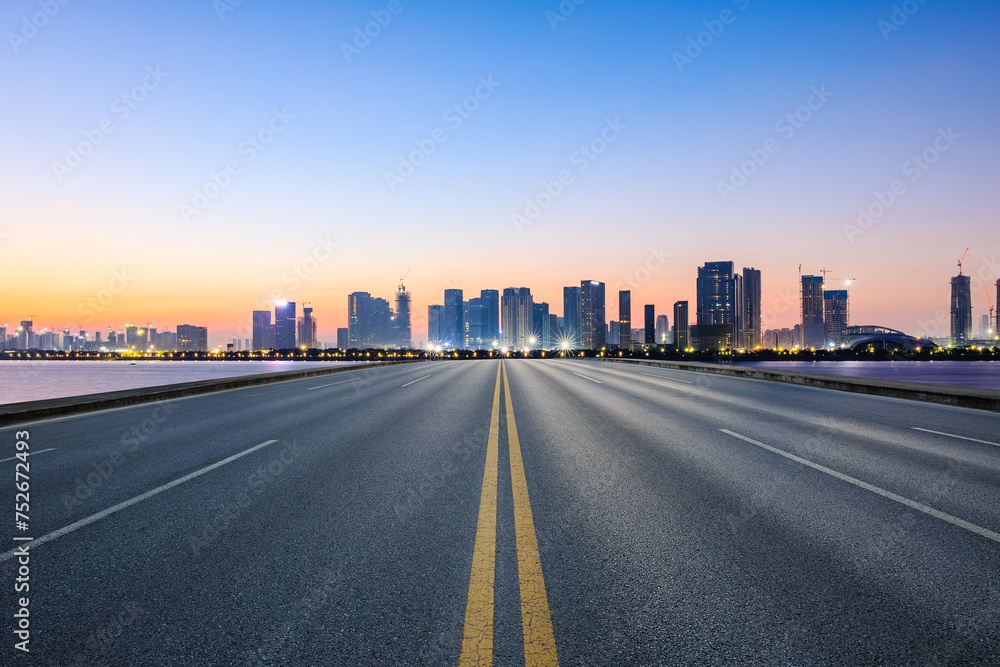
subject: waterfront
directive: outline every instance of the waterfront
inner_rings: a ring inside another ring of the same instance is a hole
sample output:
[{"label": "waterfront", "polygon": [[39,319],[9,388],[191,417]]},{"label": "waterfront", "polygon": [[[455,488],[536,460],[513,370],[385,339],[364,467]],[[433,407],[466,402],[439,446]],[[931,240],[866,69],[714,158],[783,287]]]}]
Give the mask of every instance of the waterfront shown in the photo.
[{"label": "waterfront", "polygon": [[747,362],[740,365],[783,370],[796,370],[804,372],[877,379],[938,384],[1000,390],[1000,363],[993,361],[905,361],[831,361]]},{"label": "waterfront", "polygon": [[138,361],[133,365],[128,361],[87,361],[34,360],[30,361],[0,361],[0,404],[6,404],[54,398],[66,397],[198,381],[321,367],[338,366],[356,362],[243,361]]}]

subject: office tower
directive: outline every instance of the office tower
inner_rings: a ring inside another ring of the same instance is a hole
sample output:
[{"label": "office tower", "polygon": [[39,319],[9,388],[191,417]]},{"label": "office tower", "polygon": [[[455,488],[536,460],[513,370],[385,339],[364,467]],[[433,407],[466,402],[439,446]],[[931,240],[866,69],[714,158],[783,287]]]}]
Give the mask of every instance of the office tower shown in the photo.
[{"label": "office tower", "polygon": [[282,350],[286,350],[295,348],[296,308],[296,302],[278,301],[275,305],[274,334],[274,349]]},{"label": "office tower", "polygon": [[631,294],[630,290],[619,290],[619,322],[618,326],[619,330],[619,347],[630,350],[632,348],[631,333]]},{"label": "office tower", "polygon": [[482,337],[484,341],[484,347],[487,348],[500,345],[501,331],[501,323],[500,308],[501,300],[499,290],[481,290],[480,298],[482,301],[483,312],[482,331]]},{"label": "office tower", "polygon": [[298,321],[298,346],[310,349],[317,347],[316,336],[316,322],[312,315],[313,309],[310,307],[304,307],[302,316]]},{"label": "office tower", "polygon": [[742,281],[743,303],[743,325],[742,346],[749,350],[758,349],[761,345],[761,317],[762,307],[761,284],[761,273],[759,269],[744,267]]},{"label": "office tower", "polygon": [[655,305],[644,305],[644,336],[642,342],[646,345],[654,345],[656,342],[656,337],[655,333],[656,329]]},{"label": "office tower", "polygon": [[384,299],[372,297],[368,292],[356,292],[349,295],[348,300],[348,335],[350,348],[361,349],[390,347],[393,343],[392,320],[392,312],[388,302]]},{"label": "office tower", "polygon": [[274,344],[274,330],[271,321],[271,311],[252,311],[252,350],[269,350],[273,348]]},{"label": "office tower", "polygon": [[990,318],[988,314],[984,314],[981,318],[980,332],[979,339],[986,339],[990,337],[991,331],[991,327]]},{"label": "office tower", "polygon": [[824,292],[824,338],[826,346],[839,347],[847,343],[847,328],[849,324],[848,290],[829,290]]},{"label": "office tower", "polygon": [[673,305],[674,327],[674,334],[673,338],[675,346],[679,350],[685,350],[690,347],[688,301],[678,301]]},{"label": "office tower", "polygon": [[581,287],[564,287],[563,292],[563,338],[571,349],[578,349],[582,346],[581,339]]},{"label": "office tower", "polygon": [[801,329],[801,340],[800,345],[803,349],[820,348],[824,346],[824,302],[823,291],[824,281],[821,276],[803,275],[801,279],[801,314],[802,318]]},{"label": "office tower", "polygon": [[427,339],[429,344],[441,344],[443,340],[443,333],[442,329],[444,321],[444,305],[432,305],[428,307],[428,334]]},{"label": "office tower", "polygon": [[972,320],[971,285],[970,276],[962,275],[960,270],[959,276],[951,278],[951,345],[958,347],[968,345],[971,338]]},{"label": "office tower", "polygon": [[608,323],[608,330],[605,341],[607,346],[616,347],[620,346],[621,336],[620,324],[618,320],[613,320]]},{"label": "office tower", "polygon": [[742,313],[741,296],[742,276],[734,275],[734,264],[730,260],[720,262],[708,262],[703,266],[698,268],[697,280],[696,329],[690,336],[695,339],[695,347],[700,350],[719,349],[728,349],[739,344],[742,334]]},{"label": "office tower", "polygon": [[581,349],[600,351],[606,344],[607,328],[605,316],[605,284],[601,282],[583,280],[580,287],[581,295]]},{"label": "office tower", "polygon": [[466,340],[468,349],[475,350],[488,349],[489,345],[484,334],[485,306],[481,297],[475,297],[467,301],[465,306],[466,330]]},{"label": "office tower", "polygon": [[533,303],[533,312],[532,335],[531,337],[534,341],[529,340],[529,346],[535,349],[551,349],[552,344],[549,307],[549,303]]},{"label": "office tower", "polygon": [[207,328],[190,325],[178,325],[176,329],[177,341],[176,349],[180,351],[208,351],[208,340]]},{"label": "office tower", "polygon": [[443,336],[445,344],[455,349],[466,349],[465,332],[463,290],[459,289],[447,289],[444,293],[444,307]]},{"label": "office tower", "polygon": [[395,346],[400,349],[412,349],[411,315],[411,295],[405,288],[402,281],[397,289],[395,314],[393,320],[393,329]]},{"label": "office tower", "polygon": [[534,313],[533,300],[529,288],[522,287],[518,288],[504,288],[501,302],[501,341],[503,347],[522,349],[531,347],[531,339],[533,335]]},{"label": "office tower", "polygon": [[669,319],[667,315],[660,315],[656,317],[655,334],[654,342],[661,345],[672,342],[672,337],[670,332]]},{"label": "office tower", "polygon": [[550,344],[552,349],[561,349],[565,338],[561,327],[559,324],[559,318],[554,314],[550,313],[549,318]]},{"label": "office tower", "polygon": [[349,328],[337,328],[337,348],[342,351],[350,349],[349,342]]}]

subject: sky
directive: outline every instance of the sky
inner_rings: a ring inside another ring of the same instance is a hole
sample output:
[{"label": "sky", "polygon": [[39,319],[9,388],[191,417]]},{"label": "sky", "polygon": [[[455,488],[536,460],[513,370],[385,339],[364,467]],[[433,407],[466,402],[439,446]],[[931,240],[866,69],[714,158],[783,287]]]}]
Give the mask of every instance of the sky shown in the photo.
[{"label": "sky", "polygon": [[169,3],[124,3],[107,0],[7,0],[0,9],[0,72],[7,94],[0,108],[0,325],[34,317],[37,327],[97,330],[137,322],[172,331],[177,324],[207,325],[212,345],[247,336],[249,314],[282,298],[313,306],[321,340],[335,344],[337,328],[347,326],[347,294],[361,290],[391,300],[402,274],[413,299],[413,339],[426,339],[426,306],[442,303],[445,288],[463,288],[467,299],[485,289],[525,286],[562,315],[562,287],[593,279],[607,283],[609,319],[616,319],[617,289],[632,289],[633,311],[649,303],[671,316],[675,300],[695,301],[696,267],[711,260],[762,270],[764,327],[791,327],[798,321],[798,275],[825,272],[831,286],[851,278],[851,322],[889,326],[914,334],[948,335],[949,277],[968,246],[964,272],[974,277],[974,321],[987,311],[1000,271],[1000,245],[995,200],[1000,144],[1000,4],[983,0],[813,3],[744,1],[611,3],[605,0],[487,2],[186,0]]}]

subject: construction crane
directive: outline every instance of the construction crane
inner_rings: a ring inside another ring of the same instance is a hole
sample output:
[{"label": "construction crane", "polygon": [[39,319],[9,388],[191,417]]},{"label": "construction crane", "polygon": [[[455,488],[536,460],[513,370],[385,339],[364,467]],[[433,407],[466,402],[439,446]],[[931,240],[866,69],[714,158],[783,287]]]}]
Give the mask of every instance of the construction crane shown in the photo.
[{"label": "construction crane", "polygon": [[409,273],[412,269],[410,266],[404,274],[399,280],[399,281],[402,285],[403,280],[407,277]]},{"label": "construction crane", "polygon": [[959,275],[962,276],[962,269],[963,265],[968,253],[969,249],[970,248],[967,248],[961,259],[958,262],[958,266],[960,270]]}]

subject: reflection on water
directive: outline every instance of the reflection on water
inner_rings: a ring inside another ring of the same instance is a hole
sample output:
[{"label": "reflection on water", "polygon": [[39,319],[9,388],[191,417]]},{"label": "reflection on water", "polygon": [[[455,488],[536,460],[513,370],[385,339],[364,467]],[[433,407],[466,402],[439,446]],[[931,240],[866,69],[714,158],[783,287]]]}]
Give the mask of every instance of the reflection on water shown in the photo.
[{"label": "reflection on water", "polygon": [[787,362],[748,362],[741,365],[782,370],[797,370],[806,372],[879,379],[940,384],[1000,390],[1000,363],[993,361],[894,361],[890,362],[862,361],[791,361]]},{"label": "reflection on water", "polygon": [[73,396],[248,375],[342,365],[353,362],[245,361],[138,361],[133,364],[128,361],[85,361],[34,360],[30,361],[0,361],[0,404]]}]

